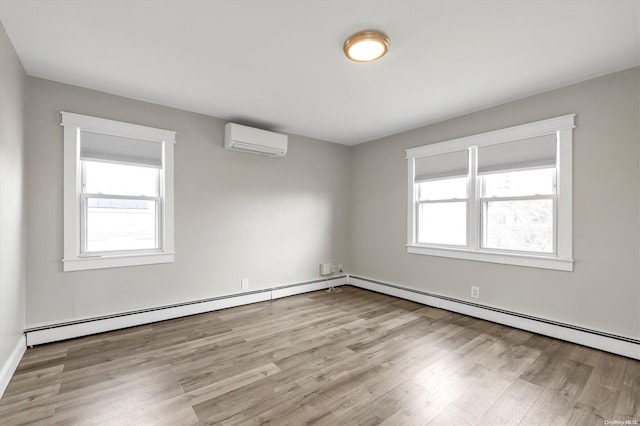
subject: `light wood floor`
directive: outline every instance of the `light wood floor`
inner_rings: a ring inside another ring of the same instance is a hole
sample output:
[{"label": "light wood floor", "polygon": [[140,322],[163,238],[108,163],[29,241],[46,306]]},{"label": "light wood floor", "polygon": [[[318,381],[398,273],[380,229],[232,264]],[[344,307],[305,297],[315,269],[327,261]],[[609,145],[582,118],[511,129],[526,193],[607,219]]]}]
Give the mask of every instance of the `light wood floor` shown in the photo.
[{"label": "light wood floor", "polygon": [[350,287],[343,287],[341,293],[318,292],[46,345],[28,349],[0,403],[0,424],[160,424],[175,425],[204,424],[316,424],[455,425],[472,424],[603,425],[607,421],[640,421],[640,362],[465,316]]}]

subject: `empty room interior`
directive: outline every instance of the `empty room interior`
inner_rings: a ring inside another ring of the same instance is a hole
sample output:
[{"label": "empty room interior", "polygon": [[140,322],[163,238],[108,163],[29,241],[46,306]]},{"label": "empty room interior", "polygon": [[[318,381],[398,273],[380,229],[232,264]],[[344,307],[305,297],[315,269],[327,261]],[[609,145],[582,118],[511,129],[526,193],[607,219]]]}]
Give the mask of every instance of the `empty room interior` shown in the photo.
[{"label": "empty room interior", "polygon": [[637,425],[640,421],[640,0],[394,1],[353,0],[125,1],[0,0],[0,424],[157,425],[225,424],[426,425]]}]

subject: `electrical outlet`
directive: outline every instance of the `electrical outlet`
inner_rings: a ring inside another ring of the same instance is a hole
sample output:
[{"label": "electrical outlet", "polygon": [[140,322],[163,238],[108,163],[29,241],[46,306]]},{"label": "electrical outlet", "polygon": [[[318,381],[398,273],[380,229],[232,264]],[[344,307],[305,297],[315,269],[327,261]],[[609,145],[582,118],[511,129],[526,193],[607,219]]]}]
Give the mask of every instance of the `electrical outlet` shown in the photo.
[{"label": "electrical outlet", "polygon": [[474,298],[479,299],[480,297],[480,288],[477,286],[471,286],[471,297]]},{"label": "electrical outlet", "polygon": [[242,290],[246,290],[249,289],[249,279],[242,279],[241,282],[241,288]]}]

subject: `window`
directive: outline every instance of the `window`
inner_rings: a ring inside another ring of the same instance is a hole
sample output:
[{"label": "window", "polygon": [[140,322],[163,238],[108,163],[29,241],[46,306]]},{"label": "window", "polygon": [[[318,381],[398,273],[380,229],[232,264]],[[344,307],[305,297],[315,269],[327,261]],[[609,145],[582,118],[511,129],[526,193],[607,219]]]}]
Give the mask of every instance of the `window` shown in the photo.
[{"label": "window", "polygon": [[510,171],[482,176],[481,212],[483,235],[482,247],[492,249],[502,249],[536,253],[554,253],[554,220],[556,207],[555,186],[555,167],[536,170]]},{"label": "window", "polygon": [[161,248],[159,235],[161,211],[161,199],[159,195],[160,174],[158,169],[138,166],[122,165],[82,160],[82,168],[81,213],[80,217],[81,231],[81,254],[120,252],[135,250],[157,250]]},{"label": "window", "polygon": [[415,180],[417,188],[417,242],[427,244],[436,244],[456,246],[466,246],[467,242],[466,233],[466,228],[468,200],[468,151],[458,151],[450,153],[416,159],[416,175]]},{"label": "window", "polygon": [[173,146],[176,140],[174,132],[75,114],[62,112],[62,124],[64,128],[64,271],[69,271],[173,262],[173,247]]},{"label": "window", "polygon": [[409,169],[408,244],[408,252],[412,253],[571,271],[573,267],[572,250],[572,182],[571,157],[574,114],[552,119],[407,150]]}]

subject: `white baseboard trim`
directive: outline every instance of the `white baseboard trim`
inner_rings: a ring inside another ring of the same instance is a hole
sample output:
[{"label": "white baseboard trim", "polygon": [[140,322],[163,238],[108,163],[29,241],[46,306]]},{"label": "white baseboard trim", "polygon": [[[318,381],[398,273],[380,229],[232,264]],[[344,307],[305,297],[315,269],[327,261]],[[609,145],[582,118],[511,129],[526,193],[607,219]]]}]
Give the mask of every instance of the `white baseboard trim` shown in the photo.
[{"label": "white baseboard trim", "polygon": [[25,336],[20,336],[14,348],[8,358],[0,368],[0,398],[2,397],[14,373],[26,350],[26,341]]},{"label": "white baseboard trim", "polygon": [[640,341],[630,338],[611,334],[544,319],[480,305],[464,301],[448,298],[366,278],[351,275],[347,278],[349,285],[373,291],[462,314],[525,330],[620,355],[640,360]]},{"label": "white baseboard trim", "polygon": [[243,305],[276,299],[284,297],[328,288],[330,286],[337,286],[346,284],[346,276],[339,276],[329,278],[242,293],[173,305],[157,307],[138,311],[127,312],[111,315],[50,324],[39,325],[25,330],[26,340],[26,345],[31,346],[63,340],[146,324]]}]

